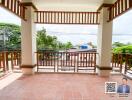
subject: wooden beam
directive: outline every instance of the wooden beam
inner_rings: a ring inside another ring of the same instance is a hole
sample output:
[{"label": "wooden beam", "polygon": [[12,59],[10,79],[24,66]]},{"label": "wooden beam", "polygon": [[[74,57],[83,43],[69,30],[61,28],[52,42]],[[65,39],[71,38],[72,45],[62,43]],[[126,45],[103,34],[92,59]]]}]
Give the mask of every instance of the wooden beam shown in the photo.
[{"label": "wooden beam", "polygon": [[114,4],[109,4],[103,3],[97,10],[98,13],[103,7],[108,7],[108,8],[112,6]]},{"label": "wooden beam", "polygon": [[30,6],[34,8],[34,10],[38,11],[36,10],[38,10],[36,6],[31,2],[22,2],[21,5],[26,6]]}]

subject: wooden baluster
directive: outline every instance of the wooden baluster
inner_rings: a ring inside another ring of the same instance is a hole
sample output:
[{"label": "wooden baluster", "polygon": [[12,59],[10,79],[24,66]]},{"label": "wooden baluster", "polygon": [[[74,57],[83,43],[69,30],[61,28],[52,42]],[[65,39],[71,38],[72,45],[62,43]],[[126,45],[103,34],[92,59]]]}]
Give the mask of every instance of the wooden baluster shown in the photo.
[{"label": "wooden baluster", "polygon": [[123,2],[124,0],[119,1],[121,2],[121,12],[123,12],[123,8],[124,8]]},{"label": "wooden baluster", "polygon": [[6,4],[7,2],[7,8],[10,9],[9,7],[10,3],[10,0],[7,0]]},{"label": "wooden baluster", "polygon": [[75,14],[75,23],[79,22],[77,20],[77,11]]},{"label": "wooden baluster", "polygon": [[129,0],[129,8],[132,8],[132,0]]},{"label": "wooden baluster", "polygon": [[114,17],[114,6],[112,6],[112,20]]},{"label": "wooden baluster", "polygon": [[14,11],[13,9],[14,13],[16,13],[16,6],[17,2],[18,1],[14,0]]},{"label": "wooden baluster", "polygon": [[117,1],[115,4],[115,16],[117,16],[117,10],[118,6],[117,5]]},{"label": "wooden baluster", "polygon": [[11,0],[11,5],[10,3],[11,7],[11,11],[13,11],[13,8],[14,0]]},{"label": "wooden baluster", "polygon": [[5,0],[2,0],[1,2],[5,7]]},{"label": "wooden baluster", "polygon": [[79,24],[83,24],[84,22],[84,12],[81,12],[82,16],[81,14],[82,19],[81,17],[82,21],[81,19],[82,22]]},{"label": "wooden baluster", "polygon": [[45,19],[44,12],[42,13],[43,15],[42,20],[43,18],[43,23],[45,23]]},{"label": "wooden baluster", "polygon": [[61,16],[60,15],[61,19],[61,25],[63,20],[62,16],[62,12],[60,12]]},{"label": "wooden baluster", "polygon": [[4,51],[2,55],[3,63],[3,71],[5,72],[6,71],[5,66],[6,68],[5,61],[5,53]]},{"label": "wooden baluster", "polygon": [[41,22],[41,10],[40,12],[40,24]]},{"label": "wooden baluster", "polygon": [[53,20],[53,13],[51,12],[50,11],[51,17],[50,21],[51,19],[51,23],[53,23],[52,18]]},{"label": "wooden baluster", "polygon": [[94,53],[94,72],[96,72],[96,57],[97,53]]},{"label": "wooden baluster", "polygon": [[57,12],[57,24],[60,24],[61,22],[61,17],[60,12]]},{"label": "wooden baluster", "polygon": [[94,19],[95,21],[95,13],[93,11],[93,24],[95,24]]},{"label": "wooden baluster", "polygon": [[127,6],[128,0],[125,0],[125,4],[124,7],[125,5],[125,10],[127,10]]},{"label": "wooden baluster", "polygon": [[120,4],[120,0],[118,2],[118,16],[120,13],[121,5]]},{"label": "wooden baluster", "polygon": [[80,23],[80,12],[78,13],[79,15],[79,20],[78,18],[79,21],[79,25]]},{"label": "wooden baluster", "polygon": [[128,54],[126,54],[125,63],[125,68],[124,72],[126,75],[128,68],[127,70],[128,62]]},{"label": "wooden baluster", "polygon": [[86,11],[84,14],[84,22],[86,25]]}]

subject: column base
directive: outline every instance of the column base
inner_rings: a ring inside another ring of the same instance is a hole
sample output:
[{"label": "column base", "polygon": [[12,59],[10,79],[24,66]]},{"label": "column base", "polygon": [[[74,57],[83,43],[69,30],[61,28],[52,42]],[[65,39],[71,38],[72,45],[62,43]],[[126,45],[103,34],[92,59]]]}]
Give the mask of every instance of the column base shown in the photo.
[{"label": "column base", "polygon": [[112,69],[111,67],[97,67],[97,72],[99,76],[103,76],[108,77],[110,76],[110,71],[111,73]]},{"label": "column base", "polygon": [[21,69],[23,74],[26,75],[33,75],[35,72],[35,65],[21,65]]}]

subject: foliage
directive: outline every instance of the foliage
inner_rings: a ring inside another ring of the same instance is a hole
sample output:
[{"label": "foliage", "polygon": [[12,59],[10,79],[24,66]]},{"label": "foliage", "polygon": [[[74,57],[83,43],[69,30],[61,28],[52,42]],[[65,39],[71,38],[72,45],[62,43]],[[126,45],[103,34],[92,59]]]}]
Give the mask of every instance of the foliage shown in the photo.
[{"label": "foliage", "polygon": [[[13,49],[19,49],[20,51],[21,45],[21,38],[20,27],[18,25],[10,24],[0,23],[0,34],[1,38],[0,43],[1,41],[0,45],[1,49],[0,47],[1,51],[2,49],[13,50],[11,49],[15,50]],[[5,40],[2,39],[6,38],[5,39]]]},{"label": "foliage", "polygon": [[[21,39],[20,26],[12,24],[10,24],[0,23],[0,50],[17,50],[19,49],[20,51],[21,47]],[[56,36],[51,36],[46,34],[46,30],[44,29],[43,29],[37,32],[37,46],[38,50],[46,50],[44,49],[53,50],[64,49],[68,49],[72,47],[72,46],[71,42],[63,43],[62,43],[59,41],[58,41]]]},{"label": "foliage", "polygon": [[115,42],[112,44],[113,48],[115,48],[125,46],[125,44],[119,42]]},{"label": "foliage", "polygon": [[[123,54],[122,55],[123,62],[126,62],[126,54],[129,53],[127,54],[132,54],[132,45],[127,45],[129,46],[124,46],[115,48],[113,49],[113,53],[115,53],[114,57],[116,57],[114,58],[118,60],[119,59],[117,54],[119,53]],[[130,58],[127,60],[131,63],[128,63],[128,65],[131,69],[132,65],[132,58]]]},{"label": "foliage", "polygon": [[128,53],[132,54],[132,45],[127,45],[129,46],[125,46],[114,48],[113,51],[115,53]]},{"label": "foliage", "polygon": [[113,49],[114,48],[125,46],[132,45],[132,44],[128,42],[129,43],[125,44],[120,42],[114,42],[112,45]]},{"label": "foliage", "polygon": [[43,30],[38,31],[37,36],[37,48],[42,50],[43,49],[56,49],[57,47],[57,37],[55,36],[51,36],[46,34],[46,30],[45,29],[41,29]]},{"label": "foliage", "polygon": [[68,49],[74,46],[72,44],[71,42],[64,43],[60,43],[62,42],[58,41],[56,36],[51,36],[46,34],[46,30],[45,29],[41,29],[43,30],[38,31],[37,36],[37,48],[40,50],[46,50],[44,49],[49,50],[57,50],[64,49]]}]

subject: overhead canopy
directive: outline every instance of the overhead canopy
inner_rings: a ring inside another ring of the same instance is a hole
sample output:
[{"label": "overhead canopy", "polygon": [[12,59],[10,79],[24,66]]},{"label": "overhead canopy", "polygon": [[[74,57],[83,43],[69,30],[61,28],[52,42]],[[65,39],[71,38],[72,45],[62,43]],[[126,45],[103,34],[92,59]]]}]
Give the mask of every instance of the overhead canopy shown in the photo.
[{"label": "overhead canopy", "polygon": [[36,23],[55,24],[99,24],[99,12],[102,7],[106,7],[110,8],[108,10],[109,17],[108,15],[108,21],[110,21],[116,18],[125,12],[126,12],[132,8],[132,0],[0,0],[0,6],[1,6],[12,12],[16,15],[25,20],[26,20],[25,14],[27,5],[28,6],[32,6],[35,10],[36,17],[35,21]]},{"label": "overhead canopy", "polygon": [[[38,8],[38,10],[53,11],[80,11],[89,12],[93,12],[97,11],[97,10],[101,4],[105,2],[106,3],[112,3],[116,0],[32,0],[36,7]],[[29,1],[27,0],[22,0],[25,1]],[[28,0],[30,1],[32,1],[30,0]]]}]

